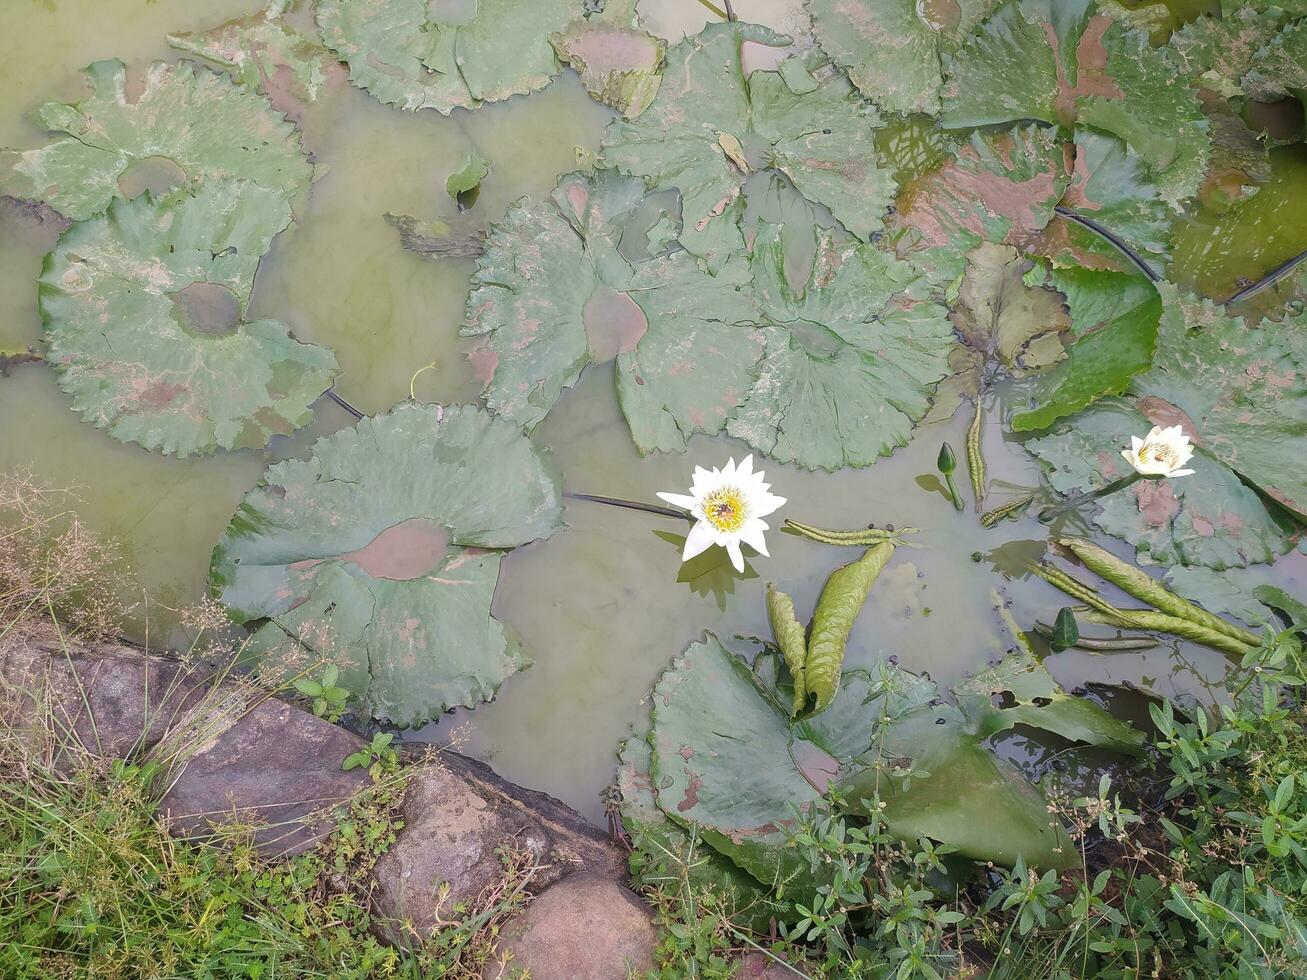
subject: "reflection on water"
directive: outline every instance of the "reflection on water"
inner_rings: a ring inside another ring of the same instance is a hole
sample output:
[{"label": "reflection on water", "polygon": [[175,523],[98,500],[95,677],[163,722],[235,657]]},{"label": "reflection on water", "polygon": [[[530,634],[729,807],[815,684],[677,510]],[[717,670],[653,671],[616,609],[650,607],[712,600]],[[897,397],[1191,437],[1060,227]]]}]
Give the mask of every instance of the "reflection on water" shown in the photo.
[{"label": "reflection on water", "polygon": [[[304,340],[334,348],[343,370],[337,390],[365,412],[381,410],[408,396],[415,371],[429,364],[412,389],[422,401],[470,401],[478,391],[457,336],[472,261],[426,258],[402,250],[386,212],[446,223],[460,233],[480,231],[520,195],[544,195],[576,159],[576,147],[594,151],[610,113],[590,100],[568,74],[542,93],[450,117],[388,109],[348,86],[330,90],[302,121],[322,174],[261,266],[250,315],[280,317]],[[653,681],[685,644],[710,628],[724,638],[765,633],[764,583],[774,581],[792,595],[805,620],[829,571],[857,554],[771,530],[771,558],[754,557],[741,577],[718,550],[680,566],[682,522],[569,500],[566,531],[508,557],[494,611],[523,634],[536,666],[508,680],[494,703],[452,716],[416,736],[441,742],[462,728],[462,748],[491,760],[504,776],[550,792],[596,817],[618,741],[642,721]],[[991,605],[996,586],[1018,622],[1051,621],[1065,598],[1024,569],[1042,554],[1047,533],[1031,516],[983,530],[973,512],[955,513],[934,467],[941,440],[963,446],[966,418],[923,429],[909,448],[867,470],[826,475],[760,461],[776,491],[791,501],[779,515],[830,527],[894,524],[922,528],[882,576],[851,635],[850,666],[891,654],[946,686],[1010,646]],[[171,620],[167,611],[202,596],[210,549],[243,495],[270,460],[306,453],[314,438],[351,422],[342,408],[320,399],[312,427],[267,449],[179,461],[117,443],[76,418],[46,367],[26,365],[0,381],[0,468],[31,465],[40,480],[82,487],[84,517],[95,529],[120,538],[151,602],[150,623],[156,640]],[[197,29],[262,6],[262,1],[12,0],[0,60],[0,145],[31,146],[42,138],[21,116],[34,102],[78,96],[77,69],[97,58],[119,56],[133,65],[168,56],[165,32]],[[749,450],[733,440],[696,438],[685,456],[638,457],[619,413],[611,365],[590,371],[538,429],[573,489],[653,501],[655,491],[685,486],[694,463],[715,465]],[[1307,244],[1307,217],[1297,204],[1307,181],[1307,164],[1297,150],[1276,150],[1274,179],[1257,196],[1222,215],[1202,215],[1187,224],[1177,250],[1176,277],[1223,297],[1239,278],[1254,278]],[[1206,649],[1171,644],[1141,653],[1100,655],[1071,650],[1050,658],[1049,666],[1065,685],[1125,682],[1166,695],[1179,691],[1210,699],[1224,674],[1224,658]],[[57,232],[0,207],[0,347],[27,346],[41,334],[33,283]],[[1039,484],[1033,462],[991,422],[984,435],[996,506]],[[829,217],[775,188],[769,176],[751,186],[758,215],[796,225]],[[444,180],[473,151],[494,162],[475,207],[460,216]],[[710,15],[694,0],[643,3],[656,30],[670,37],[699,29]],[[736,11],[789,29],[794,0],[736,0]],[[933,146],[911,122],[892,139],[917,144],[913,166],[932,159]]]}]

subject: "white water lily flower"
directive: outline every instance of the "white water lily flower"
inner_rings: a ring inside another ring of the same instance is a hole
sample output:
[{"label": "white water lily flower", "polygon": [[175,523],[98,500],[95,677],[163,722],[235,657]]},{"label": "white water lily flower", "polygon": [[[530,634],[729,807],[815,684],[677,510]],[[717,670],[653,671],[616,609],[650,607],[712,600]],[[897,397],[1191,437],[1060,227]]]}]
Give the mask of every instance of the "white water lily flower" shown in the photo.
[{"label": "white water lily flower", "polygon": [[1143,440],[1132,435],[1132,448],[1122,451],[1123,456],[1139,474],[1146,476],[1174,478],[1193,474],[1194,470],[1180,468],[1194,456],[1189,437],[1184,435],[1180,424],[1164,429],[1155,425]]},{"label": "white water lily flower", "polygon": [[743,573],[745,566],[740,544],[748,544],[761,555],[768,556],[764,534],[769,525],[762,520],[785,504],[787,499],[769,493],[770,484],[763,482],[764,472],[752,472],[753,459],[749,454],[737,466],[732,456],[724,468],[709,470],[696,466],[689,495],[661,492],[656,495],[670,504],[688,510],[696,521],[685,542],[682,561],[689,560],[716,544],[726,549],[736,570]]}]

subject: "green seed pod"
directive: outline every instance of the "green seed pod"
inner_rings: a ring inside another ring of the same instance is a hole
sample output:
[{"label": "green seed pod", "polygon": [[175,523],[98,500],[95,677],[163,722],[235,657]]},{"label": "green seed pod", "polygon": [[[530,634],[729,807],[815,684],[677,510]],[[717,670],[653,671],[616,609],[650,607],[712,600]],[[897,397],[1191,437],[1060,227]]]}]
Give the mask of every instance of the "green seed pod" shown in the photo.
[{"label": "green seed pod", "polygon": [[1073,598],[1077,599],[1093,609],[1119,620],[1128,620],[1131,614],[1127,611],[1119,609],[1100,597],[1095,590],[1061,570],[1047,564],[1029,565],[1031,571]]},{"label": "green seed pod", "polygon": [[1075,645],[1079,639],[1079,631],[1074,612],[1070,607],[1062,607],[1059,612],[1055,621],[1050,642],[1051,649],[1056,652],[1061,652]]},{"label": "green seed pod", "polygon": [[793,703],[791,714],[795,716],[806,709],[808,697],[805,679],[807,654],[804,627],[797,620],[791,597],[775,588],[774,584],[768,583],[766,590],[766,602],[769,619],[774,639],[781,652],[792,678],[794,687]]},{"label": "green seed pod", "polygon": [[823,710],[830,704],[838,690],[848,636],[872,586],[894,551],[894,543],[884,542],[867,549],[861,558],[838,569],[831,574],[823,588],[814,613],[805,668],[805,687],[816,702],[812,709],[813,713]]},{"label": "green seed pod", "polygon": [[980,519],[981,525],[986,528],[991,528],[1006,518],[1018,515],[1026,509],[1034,501],[1035,493],[1029,493],[1006,504],[1002,505],[983,514]]},{"label": "green seed pod", "polygon": [[1200,625],[1223,633],[1245,644],[1259,646],[1262,640],[1257,634],[1227,622],[1172,592],[1146,573],[1086,539],[1073,537],[1058,538],[1058,543],[1073,552],[1088,568],[1136,598],[1151,605],[1166,615],[1189,620]]},{"label": "green seed pod", "polygon": [[1255,650],[1256,646],[1246,644],[1219,631],[1205,627],[1188,620],[1149,610],[1120,610],[1128,619],[1092,610],[1081,614],[1087,621],[1120,627],[1126,626],[1174,635],[1217,649],[1232,655],[1242,657]]},{"label": "green seed pod", "polygon": [[981,447],[981,440],[984,415],[982,399],[977,395],[974,418],[968,430],[966,445],[969,474],[973,489],[976,511],[980,513],[986,494],[986,466]]},{"label": "green seed pod", "polygon": [[918,529],[910,527],[900,528],[892,531],[887,529],[869,528],[846,530],[827,529],[786,519],[784,523],[784,527],[812,540],[831,545],[866,547],[885,541],[901,544],[901,535],[916,533]]}]

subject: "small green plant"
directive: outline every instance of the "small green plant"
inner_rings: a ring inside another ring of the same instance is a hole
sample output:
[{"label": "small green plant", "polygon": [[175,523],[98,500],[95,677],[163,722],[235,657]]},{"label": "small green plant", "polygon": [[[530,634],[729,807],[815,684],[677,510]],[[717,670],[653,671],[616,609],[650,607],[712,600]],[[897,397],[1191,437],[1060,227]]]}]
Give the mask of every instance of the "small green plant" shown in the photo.
[{"label": "small green plant", "polygon": [[293,686],[298,693],[311,700],[311,708],[313,715],[333,723],[337,722],[344,713],[350,694],[348,690],[337,685],[338,669],[335,665],[328,665],[324,669],[320,680],[315,681],[306,677],[296,679]]},{"label": "small green plant", "polygon": [[379,732],[374,734],[370,743],[358,751],[349,755],[343,760],[341,769],[346,771],[365,766],[374,781],[378,780],[386,773],[394,770],[398,765],[398,755],[392,744],[394,737],[393,733]]}]

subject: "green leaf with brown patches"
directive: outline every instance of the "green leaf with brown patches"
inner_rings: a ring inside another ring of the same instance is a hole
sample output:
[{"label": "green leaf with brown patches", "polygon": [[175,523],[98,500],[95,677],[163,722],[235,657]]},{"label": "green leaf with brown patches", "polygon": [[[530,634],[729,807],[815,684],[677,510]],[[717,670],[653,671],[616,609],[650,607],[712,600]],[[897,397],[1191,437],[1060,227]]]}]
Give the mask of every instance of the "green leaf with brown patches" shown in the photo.
[{"label": "green leaf with brown patches", "polygon": [[949,362],[954,374],[940,387],[929,417],[933,420],[951,418],[963,398],[976,396],[998,372],[1017,377],[1046,369],[1064,357],[1063,337],[1071,323],[1060,294],[1044,286],[1027,284],[1026,277],[1035,265],[1010,246],[983,242],[966,254],[965,269],[950,317],[957,331],[958,343]]},{"label": "green leaf with brown patches", "polygon": [[[756,71],[745,77],[741,51],[745,44],[779,47],[787,40],[763,27],[732,22],[713,25],[669,49],[660,95],[637,121],[614,120],[604,136],[604,160],[626,173],[645,178],[654,189],[679,189],[682,202],[682,244],[715,272],[744,244],[738,221],[744,207],[740,189],[749,172],[770,167],[785,174],[808,199],[826,206],[853,234],[864,237],[880,229],[895,186],[892,176],[879,163],[873,136],[883,119],[838,75],[814,88],[802,83],[797,93],[778,71]],[[799,73],[787,71],[792,82]]]},{"label": "green leaf with brown patches", "polygon": [[598,12],[587,11],[550,39],[559,58],[571,65],[592,97],[612,107],[630,120],[638,116],[653,102],[661,82],[661,70],[666,53],[666,43],[639,27],[635,0],[607,0]]},{"label": "green leaf with brown patches", "polygon": [[429,2],[425,0],[374,0],[365,4],[346,0],[318,0],[315,15],[325,43],[348,63],[350,80],[384,103],[411,110],[433,108],[447,116],[455,108],[473,109],[485,102],[495,102],[544,88],[561,69],[549,37],[566,29],[577,11],[573,0],[479,0],[473,3]]},{"label": "green leaf with brown patches", "polygon": [[484,381],[486,401],[495,411],[529,428],[538,423],[588,364],[617,359],[617,389],[636,444],[644,452],[682,450],[691,433],[718,433],[752,386],[763,343],[746,289],[747,269],[738,261],[715,277],[704,274],[689,253],[679,252],[632,264],[618,247],[627,233],[643,245],[650,231],[637,209],[647,192],[642,182],[610,170],[564,175],[550,201],[516,203],[492,232],[474,278],[463,335],[480,338],[469,359]]},{"label": "green leaf with brown patches", "polygon": [[1004,132],[972,134],[969,140],[956,148],[950,160],[902,186],[887,233],[901,257],[910,257],[932,270],[932,278],[945,285],[963,273],[966,253],[984,240],[1026,249],[1048,225],[1070,181],[1063,147],[1052,128],[1030,125]]},{"label": "green leaf with brown patches", "polygon": [[906,443],[914,424],[927,412],[932,386],[946,375],[953,334],[943,308],[924,299],[928,286],[916,267],[866,243],[837,244],[829,232],[817,231],[815,252],[798,287],[792,285],[786,271],[786,250],[780,226],[763,224],[756,235],[752,257],[753,291],[767,345],[757,381],[726,430],[768,456],[813,470],[868,465]]},{"label": "green leaf with brown patches", "polygon": [[1196,193],[1206,171],[1209,154],[1207,124],[1194,92],[1162,52],[1151,47],[1147,36],[1094,11],[1090,0],[1054,4],[1046,0],[1024,0],[1004,6],[983,23],[949,61],[941,121],[948,128],[983,126],[1028,119],[1069,127],[1089,125],[1124,139],[1154,173],[1163,199],[1173,206]]},{"label": "green leaf with brown patches", "polygon": [[503,551],[549,535],[562,526],[559,481],[545,458],[515,426],[474,407],[406,404],[317,441],[312,458],[277,463],[246,497],[215,549],[210,572],[212,590],[237,622],[259,626],[248,649],[269,677],[293,676],[305,666],[323,660],[339,668],[339,685],[349,690],[373,718],[403,726],[420,724],[457,705],[472,706],[491,697],[505,678],[528,663],[511,633],[490,612]]},{"label": "green leaf with brown patches", "polygon": [[1286,27],[1255,54],[1251,63],[1251,69],[1242,82],[1243,89],[1250,97],[1265,101],[1274,101],[1285,96],[1291,96],[1301,102],[1307,101],[1307,21],[1299,20]]},{"label": "green leaf with brown patches", "polygon": [[920,3],[915,0],[808,0],[807,6],[819,45],[849,76],[862,94],[892,112],[938,114],[940,106],[939,91],[943,84],[941,56],[957,48],[966,34],[995,7],[997,0],[956,0],[952,2]]},{"label": "green leaf with brown patches", "polygon": [[311,419],[311,405],[333,381],[338,365],[329,349],[298,343],[278,321],[244,319],[255,272],[273,237],[290,223],[290,208],[282,192],[245,181],[209,180],[192,196],[185,188],[156,199],[146,194],[129,201],[116,200],[105,214],[71,225],[47,257],[37,291],[50,355],[60,385],[83,417],[119,440],[184,456],[224,449],[263,447],[272,435],[286,435]]},{"label": "green leaf with brown patches", "polygon": [[76,104],[48,103],[33,111],[33,121],[43,129],[68,135],[35,150],[0,152],[0,193],[23,199],[44,202],[73,220],[84,220],[104,210],[115,197],[133,197],[145,188],[158,192],[180,184],[193,190],[208,178],[228,177],[245,179],[288,198],[308,184],[312,171],[301,149],[295,129],[256,92],[234,85],[230,78],[187,62],[150,64],[135,98],[127,96],[127,71],[122,62],[113,60],[94,63],[85,70],[92,94]]},{"label": "green leaf with brown patches", "polygon": [[1238,98],[1245,95],[1241,81],[1257,62],[1258,52],[1277,34],[1280,20],[1248,7],[1242,7],[1227,17],[1200,16],[1179,27],[1169,38],[1166,52],[1177,69],[1192,85],[1201,86],[1226,99]]},{"label": "green leaf with brown patches", "polygon": [[277,109],[298,121],[308,105],[315,102],[328,88],[344,81],[344,69],[334,55],[324,47],[316,37],[305,35],[285,20],[289,0],[271,0],[265,10],[234,19],[204,31],[168,34],[168,43],[175,48],[229,69],[241,83],[264,94]]},{"label": "green leaf with brown patches", "polygon": [[1074,269],[1054,269],[1049,276],[1049,284],[1063,294],[1072,319],[1066,358],[1036,379],[1030,397],[1034,408],[1014,416],[1011,423],[1014,432],[1044,429],[1060,418],[1080,410],[1100,398],[1125,392],[1133,377],[1151,367],[1163,302],[1152,284],[1141,275]]}]

